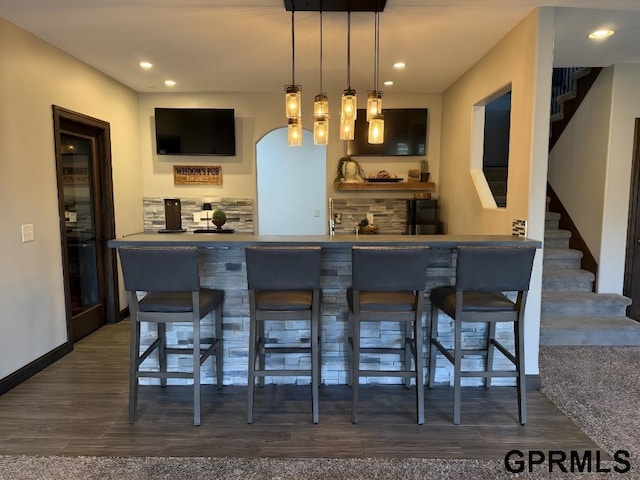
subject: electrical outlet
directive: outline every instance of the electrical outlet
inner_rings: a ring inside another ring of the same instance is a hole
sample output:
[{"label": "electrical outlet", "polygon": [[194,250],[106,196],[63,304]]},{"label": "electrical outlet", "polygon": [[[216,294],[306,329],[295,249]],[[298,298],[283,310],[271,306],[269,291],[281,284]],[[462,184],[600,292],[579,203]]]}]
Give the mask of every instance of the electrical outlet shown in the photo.
[{"label": "electrical outlet", "polygon": [[316,208],[313,212],[313,216],[315,217],[319,217],[320,215],[320,211],[317,209]]},{"label": "electrical outlet", "polygon": [[24,224],[21,226],[22,242],[23,243],[30,242],[34,241],[34,228],[33,224]]}]

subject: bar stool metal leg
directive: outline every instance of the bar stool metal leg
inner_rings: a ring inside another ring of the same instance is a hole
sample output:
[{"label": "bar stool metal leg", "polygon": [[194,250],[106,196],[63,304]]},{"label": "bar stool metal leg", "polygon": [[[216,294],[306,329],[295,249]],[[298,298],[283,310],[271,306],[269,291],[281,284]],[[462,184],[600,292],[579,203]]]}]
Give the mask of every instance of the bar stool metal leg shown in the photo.
[{"label": "bar stool metal leg", "polygon": [[424,384],[423,361],[422,351],[423,347],[422,332],[422,317],[421,312],[417,312],[415,321],[413,323],[414,327],[415,363],[417,398],[417,422],[419,425],[423,425],[425,421],[424,416]]},{"label": "bar stool metal leg", "polygon": [[215,324],[215,336],[217,344],[216,351],[216,374],[217,388],[222,390],[223,384],[223,341],[222,318],[222,314],[223,312],[222,305],[215,310],[214,318]]},{"label": "bar stool metal leg", "polygon": [[257,332],[257,328],[256,312],[253,306],[255,303],[255,293],[251,291],[249,292],[251,308],[250,309],[249,344],[249,349],[248,353],[249,357],[248,370],[248,397],[247,416],[249,425],[253,422],[253,409],[255,394],[255,373],[256,355],[258,347],[256,343]]},{"label": "bar stool metal leg", "polygon": [[201,383],[200,372],[201,368],[200,355],[200,314],[194,310],[193,321],[193,389],[194,419],[194,425],[199,426],[201,422],[201,416],[200,412],[201,408]]},{"label": "bar stool metal leg", "polygon": [[[493,365],[495,353],[496,324],[495,322],[491,322],[488,326],[487,331],[487,349],[486,372],[493,372]],[[485,380],[485,388],[490,388],[492,381],[492,376],[487,376]]]},{"label": "bar stool metal leg", "polygon": [[434,340],[437,340],[438,334],[438,307],[432,304],[431,307],[431,314],[430,337],[431,341],[429,343],[430,356],[429,369],[429,380],[428,382],[429,388],[433,388],[435,384],[436,362],[437,349],[433,343]]}]

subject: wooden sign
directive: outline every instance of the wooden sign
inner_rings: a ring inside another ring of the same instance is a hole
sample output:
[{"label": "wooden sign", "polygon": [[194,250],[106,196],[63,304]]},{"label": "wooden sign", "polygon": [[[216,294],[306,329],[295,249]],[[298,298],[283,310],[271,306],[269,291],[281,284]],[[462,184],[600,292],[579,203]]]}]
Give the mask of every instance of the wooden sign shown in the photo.
[{"label": "wooden sign", "polygon": [[222,185],[222,179],[221,166],[194,166],[174,165],[174,185]]}]

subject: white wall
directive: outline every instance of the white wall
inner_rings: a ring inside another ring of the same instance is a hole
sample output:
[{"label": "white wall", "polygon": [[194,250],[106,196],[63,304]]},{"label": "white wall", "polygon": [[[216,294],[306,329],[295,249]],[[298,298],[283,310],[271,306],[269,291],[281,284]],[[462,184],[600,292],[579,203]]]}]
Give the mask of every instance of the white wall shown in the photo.
[{"label": "white wall", "polygon": [[640,64],[621,64],[614,66],[613,91],[604,196],[603,220],[597,291],[601,293],[616,293],[621,294],[623,290],[630,190],[630,183],[633,155],[635,119],[640,117],[640,95],[638,95],[638,86],[640,82]]},{"label": "white wall", "polygon": [[[512,219],[524,219],[528,221],[528,236],[543,241],[547,153],[545,148],[548,135],[549,106],[553,44],[553,9],[543,8],[533,12],[509,33],[471,69],[444,92],[442,108],[442,136],[440,174],[441,217],[449,234],[511,234]],[[474,106],[510,84],[512,91],[512,107],[507,208],[484,208],[474,185],[471,169],[473,136],[472,129]],[[538,252],[535,262],[526,316],[526,374],[536,374],[538,370],[538,356],[540,312],[542,251]]]},{"label": "white wall", "polygon": [[327,201],[325,184],[326,168],[326,146],[313,145],[313,132],[303,129],[303,145],[295,148],[289,147],[287,142],[288,130],[284,127],[268,133],[257,143],[257,208],[258,214],[257,233],[261,235],[325,235],[327,227],[327,218],[326,209]]},{"label": "white wall", "polygon": [[603,69],[552,150],[549,155],[548,181],[567,210],[596,261],[600,262],[606,169],[606,162],[609,138],[613,81],[613,67]]},{"label": "white wall", "polygon": [[[136,93],[26,32],[0,18],[0,127],[0,221],[0,248],[2,252],[0,271],[0,378],[7,376],[67,341],[63,287],[52,113],[52,103],[111,123],[115,213],[118,236],[142,229],[142,212],[139,152],[138,102]],[[21,244],[20,225],[26,223],[34,224],[35,242]]]},{"label": "white wall", "polygon": [[630,188],[635,119],[640,117],[640,98],[637,94],[637,86],[640,81],[640,64],[619,64],[602,70],[588,94],[551,152],[549,162],[549,181],[573,220],[598,264],[597,292],[622,294],[623,290]]}]

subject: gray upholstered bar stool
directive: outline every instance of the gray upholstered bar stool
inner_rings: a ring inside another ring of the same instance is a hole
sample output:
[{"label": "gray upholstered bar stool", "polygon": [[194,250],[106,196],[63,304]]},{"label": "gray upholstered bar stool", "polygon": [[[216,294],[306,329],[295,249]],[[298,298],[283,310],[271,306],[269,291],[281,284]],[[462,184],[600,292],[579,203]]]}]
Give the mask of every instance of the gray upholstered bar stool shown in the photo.
[{"label": "gray upholstered bar stool", "polygon": [[[352,286],[347,291],[347,299],[349,307],[349,342],[352,350],[349,378],[352,388],[352,423],[358,422],[359,381],[361,377],[404,377],[406,386],[410,387],[411,378],[415,376],[416,392],[417,424],[424,424],[424,381],[422,347],[422,320],[424,291],[427,275],[428,247],[381,247],[353,246],[352,251]],[[405,325],[400,347],[385,345],[361,347],[361,322],[400,322]],[[404,366],[403,370],[364,370],[360,368],[361,354],[390,354],[399,354]],[[412,358],[414,363],[413,370],[411,363]]]},{"label": "gray upholstered bar stool", "polygon": [[[320,247],[271,247],[249,246],[245,248],[250,308],[250,324],[248,382],[248,424],[253,422],[255,382],[257,376],[263,386],[265,376],[310,376],[312,391],[312,421],[317,424],[319,419],[318,390],[320,382],[320,273],[321,251]],[[307,345],[285,346],[266,346],[265,321],[276,321],[295,320],[309,320],[310,337]],[[311,369],[266,369],[266,355],[272,353],[310,353]]]},{"label": "gray upholstered bar stool", "polygon": [[[220,389],[223,383],[222,324],[222,309],[225,291],[200,287],[197,247],[160,248],[152,247],[121,247],[119,251],[130,313],[131,329],[129,395],[129,422],[134,424],[136,417],[139,378],[144,377],[160,378],[161,385],[165,387],[167,378],[180,378],[193,379],[193,395],[194,425],[200,425],[200,407],[201,399],[200,376],[201,366],[210,355],[215,355],[217,384]],[[191,323],[193,332],[193,347],[168,346],[166,342],[166,324],[175,322]],[[167,354],[192,354],[193,367],[190,372],[167,371]],[[157,338],[140,354],[140,322],[157,323]],[[215,311],[215,337],[202,339],[200,330],[201,318]],[[159,371],[142,370],[141,365],[156,349],[159,354]],[[147,293],[142,299],[138,301],[138,291]]]},{"label": "gray upholstered bar stool", "polygon": [[[535,251],[533,247],[459,247],[457,251],[456,279],[455,286],[445,286],[434,288],[430,295],[432,305],[431,318],[431,346],[429,372],[429,384],[432,388],[435,382],[436,354],[439,350],[454,366],[454,424],[460,424],[461,377],[483,377],[487,388],[491,386],[491,378],[496,377],[516,377],[520,424],[526,424],[526,392],[524,354],[524,313]],[[485,349],[462,349],[462,322],[487,322],[487,343]],[[438,313],[440,309],[455,321],[453,350],[445,348],[438,339]],[[511,353],[505,346],[496,340],[496,322],[513,322],[515,351]],[[486,355],[486,369],[482,371],[463,371],[461,367],[463,355]],[[493,370],[495,348],[515,365],[515,370]],[[517,297],[515,303],[503,293],[516,292]]]}]

